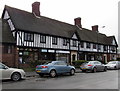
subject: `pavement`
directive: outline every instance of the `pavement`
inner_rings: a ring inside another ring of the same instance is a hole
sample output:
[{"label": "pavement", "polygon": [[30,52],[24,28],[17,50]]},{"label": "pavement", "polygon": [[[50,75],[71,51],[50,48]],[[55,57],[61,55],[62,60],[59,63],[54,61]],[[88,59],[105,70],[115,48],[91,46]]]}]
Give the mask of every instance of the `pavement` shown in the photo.
[{"label": "pavement", "polygon": [[[30,72],[26,72],[26,77],[34,77],[39,75],[34,71]],[[75,73],[80,73],[82,71],[78,68],[77,68]]]}]

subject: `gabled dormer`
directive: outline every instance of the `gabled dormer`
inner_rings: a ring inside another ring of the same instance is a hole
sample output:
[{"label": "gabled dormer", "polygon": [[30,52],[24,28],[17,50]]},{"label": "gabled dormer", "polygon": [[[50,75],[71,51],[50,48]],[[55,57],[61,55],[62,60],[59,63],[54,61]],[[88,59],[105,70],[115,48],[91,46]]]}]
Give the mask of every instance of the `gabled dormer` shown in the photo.
[{"label": "gabled dormer", "polygon": [[5,7],[2,15],[2,19],[6,20],[8,23],[11,30],[11,31],[15,30],[15,26],[10,16],[9,12],[7,8],[8,8],[10,7],[5,5]]},{"label": "gabled dormer", "polygon": [[115,36],[110,36],[108,37],[109,45],[112,45],[118,47],[117,40],[116,42]]},{"label": "gabled dormer", "polygon": [[78,37],[76,33],[74,33],[72,37],[72,39],[78,39]]}]

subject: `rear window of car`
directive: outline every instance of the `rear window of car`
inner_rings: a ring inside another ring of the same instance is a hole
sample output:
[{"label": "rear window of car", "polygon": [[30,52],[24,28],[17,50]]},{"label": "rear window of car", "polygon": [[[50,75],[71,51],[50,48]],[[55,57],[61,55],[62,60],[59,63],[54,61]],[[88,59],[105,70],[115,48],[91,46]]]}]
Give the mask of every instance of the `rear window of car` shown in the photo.
[{"label": "rear window of car", "polygon": [[47,62],[42,65],[51,65],[52,63],[52,61],[48,62]]},{"label": "rear window of car", "polygon": [[91,62],[85,62],[83,63],[82,64],[82,65],[90,63]]},{"label": "rear window of car", "polygon": [[114,62],[110,62],[107,64],[116,64],[118,62],[116,62],[112,61]]}]

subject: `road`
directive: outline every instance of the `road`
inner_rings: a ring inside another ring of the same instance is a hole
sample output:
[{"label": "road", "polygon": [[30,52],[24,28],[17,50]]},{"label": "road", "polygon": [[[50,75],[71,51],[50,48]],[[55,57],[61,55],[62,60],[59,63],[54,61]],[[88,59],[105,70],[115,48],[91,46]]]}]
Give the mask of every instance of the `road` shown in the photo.
[{"label": "road", "polygon": [[63,75],[64,76],[59,76],[55,78],[51,78],[47,76],[42,78],[38,77],[39,76],[35,77],[27,77],[26,80],[22,80],[17,82],[9,81],[3,81],[2,84],[2,88],[5,89],[118,89],[118,71],[116,70],[109,70],[106,72],[89,73],[77,73],[73,76]]}]

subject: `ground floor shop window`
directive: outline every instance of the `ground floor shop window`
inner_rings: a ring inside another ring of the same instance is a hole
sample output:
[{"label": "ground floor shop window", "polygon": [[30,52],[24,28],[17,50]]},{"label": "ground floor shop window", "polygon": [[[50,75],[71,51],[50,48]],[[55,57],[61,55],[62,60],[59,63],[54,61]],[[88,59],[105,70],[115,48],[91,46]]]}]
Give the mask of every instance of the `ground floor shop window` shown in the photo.
[{"label": "ground floor shop window", "polygon": [[63,61],[64,61],[68,63],[69,61],[69,56],[71,55],[62,53],[57,53],[56,56],[56,60],[60,61],[58,60]]},{"label": "ground floor shop window", "polygon": [[33,61],[38,60],[38,52],[34,52],[24,51],[20,51],[19,54],[19,63],[28,64]]},{"label": "ground floor shop window", "polygon": [[39,60],[44,60],[55,61],[55,53],[41,52],[43,53],[39,53]]}]

